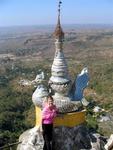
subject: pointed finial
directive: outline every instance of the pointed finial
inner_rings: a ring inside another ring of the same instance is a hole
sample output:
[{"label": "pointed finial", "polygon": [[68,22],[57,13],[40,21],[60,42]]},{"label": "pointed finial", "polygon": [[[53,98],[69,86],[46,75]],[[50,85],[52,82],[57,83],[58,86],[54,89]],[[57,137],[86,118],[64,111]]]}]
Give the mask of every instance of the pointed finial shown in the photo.
[{"label": "pointed finial", "polygon": [[64,32],[62,30],[60,22],[60,18],[61,8],[62,1],[61,0],[57,0],[59,1],[58,6],[58,20],[57,25],[55,30],[54,35],[56,39],[63,39],[64,37]]},{"label": "pointed finial", "polygon": [[60,18],[61,6],[62,2],[63,1],[59,0],[58,9],[58,15]]}]

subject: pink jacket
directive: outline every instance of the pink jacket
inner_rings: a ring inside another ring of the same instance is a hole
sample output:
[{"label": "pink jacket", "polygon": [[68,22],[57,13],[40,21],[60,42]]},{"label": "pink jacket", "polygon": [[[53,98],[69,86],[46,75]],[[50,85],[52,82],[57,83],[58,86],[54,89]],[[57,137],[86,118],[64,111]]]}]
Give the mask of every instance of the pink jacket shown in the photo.
[{"label": "pink jacket", "polygon": [[53,119],[55,118],[57,114],[57,110],[55,105],[53,105],[53,107],[51,109],[46,105],[42,111],[42,123],[45,124],[49,124],[53,123]]}]

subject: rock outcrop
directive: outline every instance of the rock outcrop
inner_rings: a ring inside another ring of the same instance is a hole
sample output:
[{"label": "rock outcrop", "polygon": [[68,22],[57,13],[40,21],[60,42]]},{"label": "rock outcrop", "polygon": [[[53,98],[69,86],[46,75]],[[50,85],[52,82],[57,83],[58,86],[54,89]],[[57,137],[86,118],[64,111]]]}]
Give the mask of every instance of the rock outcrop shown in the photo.
[{"label": "rock outcrop", "polygon": [[42,132],[40,128],[41,127],[35,127],[26,131],[20,136],[19,141],[20,142],[22,142],[18,145],[17,150],[43,150],[43,141]]},{"label": "rock outcrop", "polygon": [[[55,127],[53,133],[53,149],[56,150],[92,150],[104,150],[105,140],[103,137],[96,133],[92,133],[88,131],[87,127],[83,125],[78,125],[80,126],[72,127],[73,128],[67,127]],[[20,137],[19,141],[23,142],[22,143],[18,145],[18,146],[17,150],[43,150],[43,140],[42,133],[40,128],[35,127],[35,128],[29,130],[23,133]]]}]

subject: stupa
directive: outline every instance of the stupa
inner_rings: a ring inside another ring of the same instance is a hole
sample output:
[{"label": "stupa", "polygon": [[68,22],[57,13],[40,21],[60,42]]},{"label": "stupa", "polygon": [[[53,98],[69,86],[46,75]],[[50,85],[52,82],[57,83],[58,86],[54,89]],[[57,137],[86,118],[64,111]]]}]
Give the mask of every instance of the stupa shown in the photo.
[{"label": "stupa", "polygon": [[[40,81],[35,91],[32,96],[32,99],[36,109],[36,122],[35,127],[25,132],[21,135],[19,139],[22,143],[18,146],[17,150],[42,150],[43,148],[43,139],[41,131],[41,113],[44,101],[48,94],[52,94],[53,98],[54,98],[54,102],[59,110],[60,114],[62,113],[63,115],[55,117],[54,124],[53,140],[54,150],[73,150],[88,149],[92,149],[93,146],[91,144],[91,138],[89,134],[88,133],[87,129],[84,125],[85,119],[85,112],[86,112],[83,107],[84,101],[84,96],[83,92],[86,87],[87,87],[89,79],[88,70],[86,67],[82,70],[80,74],[77,75],[76,80],[72,83],[71,79],[68,73],[68,68],[66,60],[63,51],[64,34],[63,30],[61,26],[60,17],[61,5],[62,1],[59,1],[58,8],[58,17],[57,24],[56,28],[54,32],[55,44],[56,49],[54,58],[53,63],[51,69],[51,76],[46,87],[43,83],[45,79],[40,77]],[[89,103],[85,102],[86,106]]]},{"label": "stupa", "polygon": [[[51,76],[48,82],[48,90],[41,82],[38,86],[36,90],[33,94],[32,99],[36,107],[36,126],[39,126],[41,121],[41,108],[43,107],[43,103],[44,99],[48,94],[52,93],[54,100],[54,102],[59,110],[60,113],[65,113],[67,119],[68,115],[66,115],[66,113],[76,111],[78,111],[72,115],[72,119],[70,114],[68,118],[74,120],[70,122],[68,120],[66,121],[64,118],[64,122],[69,122],[68,123],[68,126],[74,122],[76,123],[72,125],[78,124],[85,121],[85,111],[79,111],[82,107],[83,91],[84,89],[87,85],[89,80],[88,69],[86,68],[83,69],[81,73],[77,76],[76,81],[73,82],[73,85],[68,72],[68,68],[67,64],[63,51],[64,34],[63,30],[61,26],[60,19],[61,1],[59,1],[58,10],[58,17],[57,24],[55,30],[53,34],[55,39],[55,47],[56,49],[54,58],[53,63],[51,69]],[[56,123],[56,119],[58,121],[57,117],[55,120],[55,124],[57,125]],[[78,117],[80,120],[78,122],[77,119]],[[77,118],[75,117],[76,115],[77,113]],[[43,78],[42,81],[43,83]]]}]

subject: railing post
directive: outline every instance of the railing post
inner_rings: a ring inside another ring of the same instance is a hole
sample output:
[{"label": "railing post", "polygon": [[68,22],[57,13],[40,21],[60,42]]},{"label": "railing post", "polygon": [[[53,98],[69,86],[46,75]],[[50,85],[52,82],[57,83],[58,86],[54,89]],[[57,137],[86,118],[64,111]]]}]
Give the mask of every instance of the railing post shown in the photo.
[{"label": "railing post", "polygon": [[10,150],[12,150],[12,147],[10,147]]},{"label": "railing post", "polygon": [[5,148],[9,148],[9,150],[13,150],[12,146],[13,147],[15,145],[17,145],[21,143],[22,142],[15,142],[17,143],[7,144],[7,146],[4,146],[0,147],[0,150],[5,150]]}]

